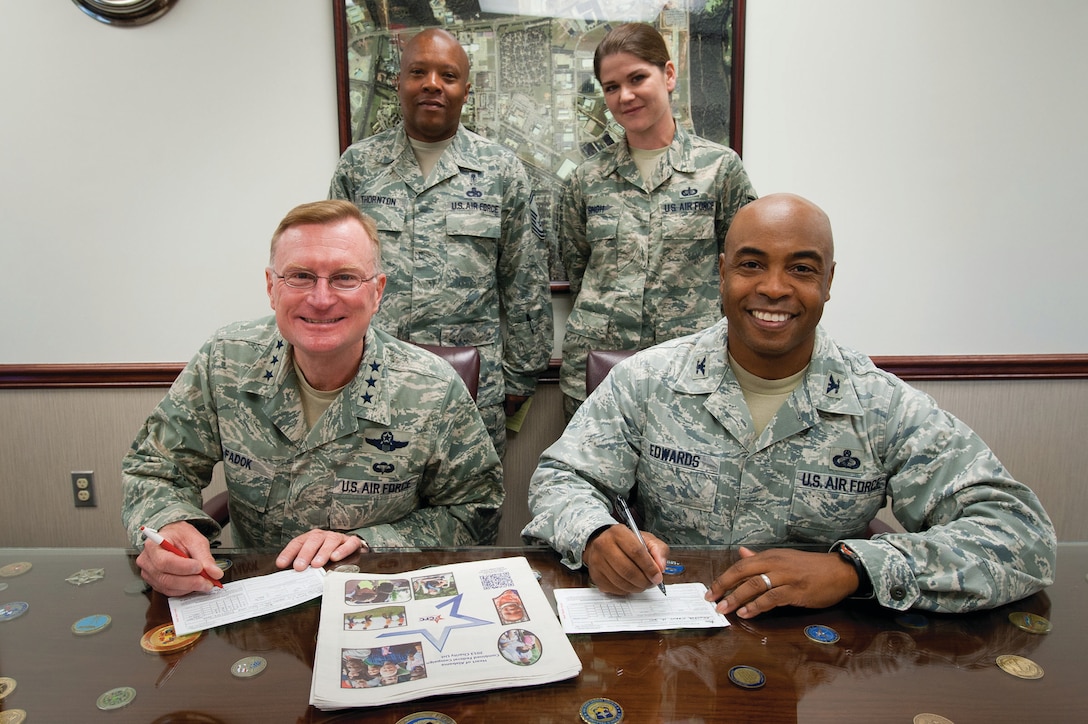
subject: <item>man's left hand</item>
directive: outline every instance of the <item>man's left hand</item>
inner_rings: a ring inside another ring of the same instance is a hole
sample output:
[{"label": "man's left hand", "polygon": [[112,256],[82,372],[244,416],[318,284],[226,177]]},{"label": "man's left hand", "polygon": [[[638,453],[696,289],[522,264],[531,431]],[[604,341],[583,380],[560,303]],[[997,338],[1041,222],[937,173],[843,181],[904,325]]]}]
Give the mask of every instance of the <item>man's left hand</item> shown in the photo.
[{"label": "man's left hand", "polygon": [[724,615],[735,611],[740,618],[751,618],[779,606],[795,606],[809,608],[821,608],[833,605],[852,594],[859,585],[857,574],[852,566],[836,553],[822,553],[783,549],[773,549],[757,553],[742,546],[739,550],[741,558],[715,579],[705,597],[709,601],[718,601],[717,610]]},{"label": "man's left hand", "polygon": [[329,531],[314,529],[291,540],[276,559],[276,566],[282,569],[291,566],[297,571],[302,571],[309,567],[320,568],[330,561],[339,561],[354,553],[362,547],[362,541],[358,536]]}]

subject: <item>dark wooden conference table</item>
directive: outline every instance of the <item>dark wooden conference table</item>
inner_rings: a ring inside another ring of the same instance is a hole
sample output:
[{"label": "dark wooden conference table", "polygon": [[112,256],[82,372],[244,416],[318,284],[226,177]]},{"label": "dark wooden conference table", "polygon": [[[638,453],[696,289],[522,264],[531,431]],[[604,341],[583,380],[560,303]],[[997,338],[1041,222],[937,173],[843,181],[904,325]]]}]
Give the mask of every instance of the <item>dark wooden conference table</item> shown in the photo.
[{"label": "dark wooden conference table", "polygon": [[[1083,722],[1088,716],[1088,543],[1061,544],[1056,584],[1044,592],[995,610],[959,615],[924,614],[924,619],[909,618],[867,602],[848,601],[826,610],[780,610],[746,622],[731,616],[729,628],[571,636],[584,668],[576,678],[542,686],[426,699],[383,707],[324,712],[308,705],[319,608],[318,600],[275,614],[210,630],[192,647],[175,654],[148,654],[139,646],[143,633],[171,620],[165,597],[139,589],[133,551],[117,549],[0,549],[0,570],[11,563],[30,562],[32,569],[0,580],[0,607],[15,601],[30,604],[25,614],[0,621],[0,676],[17,682],[0,701],[0,720],[13,709],[26,711],[26,722],[389,722],[419,711],[438,711],[458,722],[578,722],[581,703],[598,696],[619,702],[627,722],[911,722],[921,713],[938,714],[954,722]],[[553,552],[543,548],[473,548],[375,553],[352,560],[366,572],[391,573],[462,561],[523,555],[542,576],[543,589],[589,586],[586,574],[565,569]],[[736,555],[733,549],[674,549],[671,557],[685,567],[665,582],[711,581]],[[232,561],[226,581],[274,572],[274,554],[220,550],[216,556]],[[995,665],[1004,653],[1026,657],[1044,669],[1042,679],[1019,679]],[[124,708],[104,712],[95,706],[100,694],[119,686],[134,687],[137,697]],[[728,670],[741,664],[763,671],[767,682],[759,689],[744,689],[730,682]],[[1051,621],[1051,633],[1033,634],[1011,624],[1010,613],[1031,612]],[[230,666],[248,654],[266,658],[267,669],[254,678],[233,677]],[[72,623],[94,613],[113,618],[107,629],[92,635],[75,635]],[[828,625],[842,637],[834,644],[811,642],[803,631],[810,624]],[[101,569],[103,577],[77,585],[65,580],[80,572]]]}]

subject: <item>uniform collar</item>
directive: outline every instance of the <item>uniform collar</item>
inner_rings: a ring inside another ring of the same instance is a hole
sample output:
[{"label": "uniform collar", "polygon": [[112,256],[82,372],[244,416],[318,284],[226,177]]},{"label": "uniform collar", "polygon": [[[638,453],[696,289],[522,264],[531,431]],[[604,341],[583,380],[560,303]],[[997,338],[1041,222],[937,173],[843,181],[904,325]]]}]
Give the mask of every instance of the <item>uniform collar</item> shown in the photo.
[{"label": "uniform collar", "polygon": [[372,325],[366,333],[363,356],[357,374],[311,431],[306,430],[296,375],[292,363],[292,349],[277,330],[263,352],[238,383],[240,391],[254,394],[264,398],[263,408],[280,430],[292,440],[317,445],[361,429],[360,420],[366,420],[378,425],[387,426],[391,418],[389,399],[387,394],[386,343]]},{"label": "uniform collar", "polygon": [[[666,163],[675,171],[685,173],[695,173],[698,169],[694,158],[692,137],[677,123],[674,137],[666,152]],[[609,147],[614,150],[606,166],[603,170],[605,176],[617,172],[627,180],[640,178],[625,138]]]},{"label": "uniform collar", "polygon": [[[726,352],[728,333],[727,321],[723,319],[697,336],[692,346],[680,348],[682,352],[674,358],[666,377],[666,384],[678,392],[689,394],[740,394],[735,375],[729,367]],[[822,327],[818,327],[813,355],[806,376],[798,390],[802,399],[800,407],[832,413],[860,415],[863,410],[848,367],[839,348]]]},{"label": "uniform collar", "polygon": [[[439,159],[432,173],[434,185],[458,174],[461,168],[478,173],[484,172],[475,152],[477,136],[460,124],[451,142]],[[426,188],[425,183],[402,121],[397,128],[387,157],[382,158],[383,164],[394,164],[399,176],[419,194]]]}]

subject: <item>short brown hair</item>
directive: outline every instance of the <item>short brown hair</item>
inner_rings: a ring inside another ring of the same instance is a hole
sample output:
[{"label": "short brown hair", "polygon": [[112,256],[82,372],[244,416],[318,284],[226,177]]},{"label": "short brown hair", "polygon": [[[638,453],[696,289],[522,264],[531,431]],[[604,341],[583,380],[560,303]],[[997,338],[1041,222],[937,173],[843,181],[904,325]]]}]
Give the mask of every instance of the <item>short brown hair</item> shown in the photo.
[{"label": "short brown hair", "polygon": [[646,62],[657,66],[663,69],[671,59],[662,35],[650,24],[643,22],[636,22],[620,25],[610,30],[597,46],[594,56],[594,73],[599,83],[600,79],[600,68],[603,58],[617,53],[626,52]]},{"label": "short brown hair", "polygon": [[350,201],[335,199],[304,203],[295,207],[281,220],[272,237],[270,248],[270,264],[274,264],[276,248],[281,235],[291,227],[306,224],[330,224],[340,221],[354,219],[360,223],[374,247],[375,266],[374,274],[381,273],[381,249],[376,223],[372,218],[361,211]]}]

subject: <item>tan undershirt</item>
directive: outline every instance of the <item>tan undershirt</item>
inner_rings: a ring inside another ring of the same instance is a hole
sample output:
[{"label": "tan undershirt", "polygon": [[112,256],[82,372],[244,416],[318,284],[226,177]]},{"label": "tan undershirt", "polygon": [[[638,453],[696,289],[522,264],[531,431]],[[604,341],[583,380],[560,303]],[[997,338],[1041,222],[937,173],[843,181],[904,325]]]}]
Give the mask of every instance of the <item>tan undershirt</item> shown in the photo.
[{"label": "tan undershirt", "polygon": [[328,391],[318,390],[314,388],[307,382],[303,373],[295,362],[294,368],[299,381],[300,396],[307,429],[312,429],[316,423],[335,399],[348,384],[334,390]]},{"label": "tan undershirt", "polygon": [[633,160],[638,168],[640,175],[645,182],[650,178],[652,173],[655,169],[661,156],[668,150],[669,145],[658,149],[637,149],[629,146],[629,151]]},{"label": "tan undershirt", "polygon": [[743,368],[729,354],[729,363],[732,368],[740,386],[751,415],[757,436],[761,434],[781,406],[799,385],[807,371],[807,366],[797,373],[786,378],[775,380],[767,380],[752,374]]},{"label": "tan undershirt", "polygon": [[425,180],[429,178],[431,172],[446,149],[453,141],[452,135],[450,138],[434,143],[429,143],[417,140],[409,137],[409,142],[414,153],[421,170],[422,175]]}]

